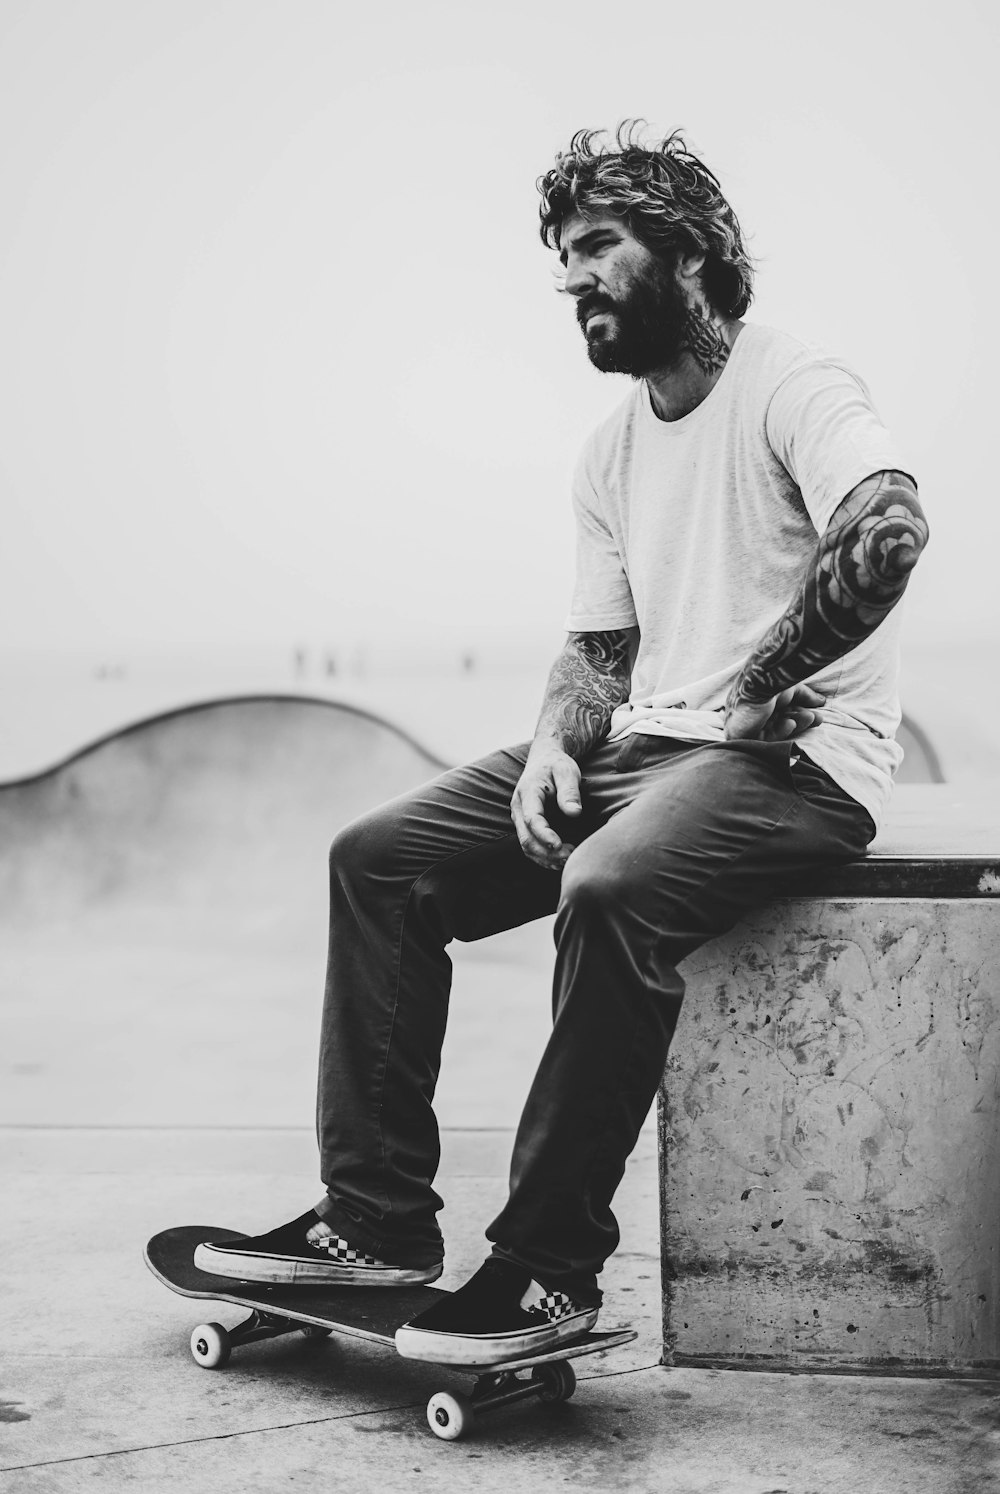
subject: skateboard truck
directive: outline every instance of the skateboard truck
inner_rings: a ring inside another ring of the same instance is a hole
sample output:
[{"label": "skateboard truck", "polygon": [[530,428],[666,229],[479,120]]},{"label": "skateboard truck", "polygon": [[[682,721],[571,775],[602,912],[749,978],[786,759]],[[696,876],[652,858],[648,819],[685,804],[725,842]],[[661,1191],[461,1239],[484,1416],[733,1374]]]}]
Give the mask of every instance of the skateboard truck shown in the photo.
[{"label": "skateboard truck", "polygon": [[533,1367],[529,1378],[513,1370],[482,1374],[477,1379],[470,1397],[440,1391],[430,1398],[427,1408],[428,1423],[434,1434],[446,1440],[453,1440],[462,1435],[471,1423],[475,1414],[493,1410],[520,1400],[536,1397],[545,1403],[568,1400],[576,1389],[576,1376],[571,1364],[564,1360]]},{"label": "skateboard truck", "polygon": [[323,1326],[290,1319],[254,1308],[249,1317],[229,1330],[215,1322],[198,1325],[192,1332],[190,1342],[192,1355],[201,1368],[223,1368],[228,1361],[233,1348],[246,1343],[273,1338],[297,1331],[309,1340],[324,1339],[330,1336],[332,1330]]},{"label": "skateboard truck", "polygon": [[[534,1364],[528,1377],[512,1367],[478,1372],[471,1395],[440,1391],[431,1396],[426,1409],[428,1426],[442,1440],[456,1440],[469,1430],[475,1416],[521,1400],[535,1397],[546,1403],[568,1400],[576,1389],[576,1375],[568,1360],[555,1358],[550,1362]],[[233,1347],[298,1332],[308,1339],[324,1339],[330,1335],[330,1329],[254,1309],[248,1317],[230,1330],[215,1322],[198,1324],[191,1333],[190,1343],[192,1357],[204,1369],[222,1369],[228,1361]],[[570,1352],[579,1341],[570,1340],[560,1348]],[[464,1367],[449,1366],[459,1371]]]}]

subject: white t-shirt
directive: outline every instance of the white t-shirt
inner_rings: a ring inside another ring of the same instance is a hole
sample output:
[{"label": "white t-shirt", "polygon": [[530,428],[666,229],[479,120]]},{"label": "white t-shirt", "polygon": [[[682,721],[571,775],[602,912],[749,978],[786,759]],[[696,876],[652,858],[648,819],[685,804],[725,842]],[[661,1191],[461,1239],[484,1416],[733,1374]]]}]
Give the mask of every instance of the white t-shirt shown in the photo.
[{"label": "white t-shirt", "polygon": [[[760,638],[790,604],[832,513],[854,487],[874,472],[907,469],[861,380],[842,360],[767,326],[745,324],[716,385],[694,411],[669,423],[652,412],[647,386],[643,381],[587,441],[574,477],[573,497],[577,527],[577,580],[567,626],[570,631],[599,631],[639,626],[641,637],[629,701],[613,713],[610,739],[636,731],[694,740],[723,740],[723,709],[729,688]],[[797,738],[801,749],[867,810],[878,827],[902,753],[893,737],[899,722],[898,683],[899,606],[863,643],[810,678],[827,695],[826,720]]]}]

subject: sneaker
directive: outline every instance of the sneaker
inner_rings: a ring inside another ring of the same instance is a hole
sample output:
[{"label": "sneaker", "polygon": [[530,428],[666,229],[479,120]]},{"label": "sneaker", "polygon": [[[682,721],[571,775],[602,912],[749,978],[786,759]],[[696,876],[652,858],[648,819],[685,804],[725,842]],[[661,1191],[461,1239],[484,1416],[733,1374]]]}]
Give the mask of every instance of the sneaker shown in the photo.
[{"label": "sneaker", "polygon": [[501,1258],[491,1257],[463,1287],[449,1294],[397,1330],[395,1340],[398,1352],[404,1357],[445,1364],[488,1366],[543,1351],[587,1333],[596,1324],[599,1308],[580,1305],[563,1292],[547,1290],[532,1279],[529,1271]]},{"label": "sneaker", "polygon": [[390,1264],[353,1247],[348,1241],[331,1230],[312,1209],[298,1219],[263,1235],[199,1244],[194,1253],[194,1265],[205,1272],[232,1277],[248,1282],[365,1286],[396,1286],[433,1283],[442,1273],[443,1261],[421,1269]]}]

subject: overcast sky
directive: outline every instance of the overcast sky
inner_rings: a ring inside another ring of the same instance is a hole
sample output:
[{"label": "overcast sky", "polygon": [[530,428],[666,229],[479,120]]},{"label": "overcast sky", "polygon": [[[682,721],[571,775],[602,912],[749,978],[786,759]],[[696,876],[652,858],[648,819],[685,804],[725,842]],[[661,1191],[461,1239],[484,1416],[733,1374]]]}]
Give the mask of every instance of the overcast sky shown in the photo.
[{"label": "overcast sky", "polygon": [[758,296],[749,317],[831,345],[859,367],[919,479],[934,538],[912,586],[910,628],[924,635],[1000,634],[995,573],[1000,531],[995,464],[998,210],[994,71],[998,6],[961,0],[937,8],[879,0],[594,4],[278,0],[0,0],[0,488],[0,647],[89,648],[483,634],[558,639],[571,585],[570,471],[581,441],[628,387],[589,368],[570,306],[554,290],[554,258],[538,242],[536,178],[575,129],[639,114],[663,131],[679,126],[720,177],[759,261]]}]

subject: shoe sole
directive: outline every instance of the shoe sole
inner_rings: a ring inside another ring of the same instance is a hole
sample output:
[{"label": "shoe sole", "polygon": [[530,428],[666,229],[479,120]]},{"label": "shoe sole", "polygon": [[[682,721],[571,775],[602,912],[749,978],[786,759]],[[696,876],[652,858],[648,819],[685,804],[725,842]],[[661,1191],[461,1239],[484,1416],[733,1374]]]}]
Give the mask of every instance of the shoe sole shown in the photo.
[{"label": "shoe sole", "polygon": [[196,1247],[193,1258],[195,1267],[210,1274],[225,1276],[251,1283],[295,1285],[314,1284],[339,1286],[387,1287],[430,1284],[439,1278],[443,1271],[443,1263],[430,1268],[405,1268],[387,1265],[380,1267],[328,1263],[321,1261],[291,1261],[286,1258],[248,1255],[244,1253],[228,1252],[202,1244]]},{"label": "shoe sole", "polygon": [[404,1325],[394,1334],[397,1351],[403,1357],[441,1364],[467,1365],[487,1365],[547,1351],[566,1341],[579,1338],[594,1327],[598,1319],[599,1308],[578,1311],[547,1326],[549,1327],[496,1335],[474,1335],[428,1330]]}]

